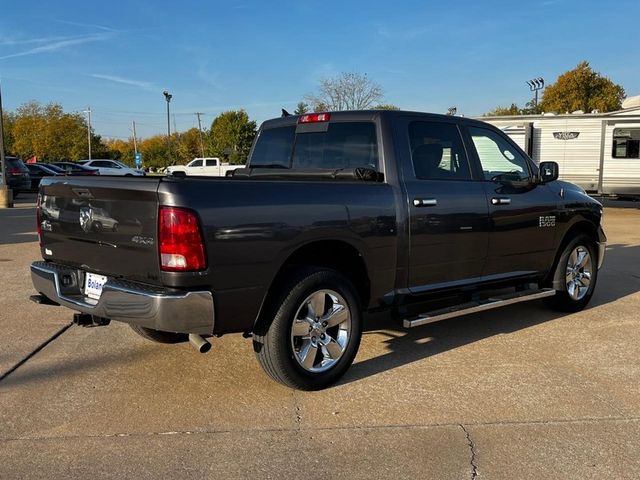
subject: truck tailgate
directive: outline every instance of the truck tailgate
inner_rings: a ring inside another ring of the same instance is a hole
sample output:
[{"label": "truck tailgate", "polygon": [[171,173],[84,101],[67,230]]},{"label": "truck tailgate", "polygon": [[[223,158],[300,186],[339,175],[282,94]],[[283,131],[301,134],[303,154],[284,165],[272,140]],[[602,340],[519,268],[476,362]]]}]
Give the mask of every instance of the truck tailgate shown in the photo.
[{"label": "truck tailgate", "polygon": [[47,179],[41,183],[39,220],[43,258],[59,263],[74,266],[90,272],[154,284],[160,284],[160,271],[157,246],[158,187],[161,178],[145,177],[114,177],[108,178],[66,177],[62,179]]}]

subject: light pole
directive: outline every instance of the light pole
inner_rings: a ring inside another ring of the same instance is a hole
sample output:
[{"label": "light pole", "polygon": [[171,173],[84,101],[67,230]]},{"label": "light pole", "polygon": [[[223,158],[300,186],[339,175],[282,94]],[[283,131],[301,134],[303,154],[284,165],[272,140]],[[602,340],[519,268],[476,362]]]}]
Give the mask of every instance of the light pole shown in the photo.
[{"label": "light pole", "polygon": [[167,137],[168,151],[169,155],[171,155],[171,151],[170,130],[170,103],[172,96],[169,92],[165,90],[163,94],[165,98],[167,107]]},{"label": "light pole", "polygon": [[12,193],[7,181],[5,158],[4,143],[3,114],[2,106],[1,85],[0,88],[0,155],[1,173],[2,185],[0,185],[0,208],[12,207]]},{"label": "light pole", "polygon": [[205,156],[204,146],[203,139],[203,135],[201,123],[201,117],[202,113],[200,112],[196,112],[197,117],[198,121],[199,135],[201,150],[203,159]]},{"label": "light pole", "polygon": [[535,92],[534,103],[534,107],[537,112],[538,102],[538,92],[544,88],[544,80],[541,76],[533,79],[526,82],[530,89],[530,91]]},{"label": "light pole", "polygon": [[83,113],[87,113],[88,115],[88,124],[87,128],[88,144],[88,159],[90,160],[92,159],[91,144],[91,108],[92,107],[88,106],[87,110],[83,111]]}]

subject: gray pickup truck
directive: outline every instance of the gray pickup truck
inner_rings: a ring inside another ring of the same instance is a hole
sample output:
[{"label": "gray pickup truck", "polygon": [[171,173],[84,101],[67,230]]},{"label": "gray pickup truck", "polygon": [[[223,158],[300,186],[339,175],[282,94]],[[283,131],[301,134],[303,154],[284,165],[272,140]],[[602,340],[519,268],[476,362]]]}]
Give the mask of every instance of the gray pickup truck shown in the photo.
[{"label": "gray pickup truck", "polygon": [[572,312],[585,308],[593,293],[605,250],[601,205],[572,184],[558,181],[558,164],[549,161],[537,165],[500,130],[481,122],[464,118],[403,111],[352,111],[289,116],[264,122],[257,135],[247,167],[235,170],[230,177],[68,177],[43,179],[36,211],[42,258],[30,266],[38,303],[64,306],[76,311],[75,322],[87,326],[107,325],[111,320],[129,323],[135,332],[151,340],[168,344],[189,340],[202,352],[210,348],[209,337],[241,332],[252,339],[258,361],[273,379],[298,389],[321,389],[337,381],[351,365],[357,352],[366,311],[387,310],[408,328],[456,316],[529,300],[543,299],[553,308]]}]

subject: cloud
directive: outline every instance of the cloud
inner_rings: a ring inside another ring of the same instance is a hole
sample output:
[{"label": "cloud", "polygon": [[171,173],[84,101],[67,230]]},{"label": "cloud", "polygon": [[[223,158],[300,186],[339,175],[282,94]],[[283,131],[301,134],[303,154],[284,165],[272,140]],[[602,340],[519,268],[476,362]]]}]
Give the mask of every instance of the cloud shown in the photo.
[{"label": "cloud", "polygon": [[110,33],[99,33],[73,37],[60,37],[53,41],[49,41],[52,39],[34,39],[21,41],[22,44],[31,43],[46,43],[28,50],[3,56],[0,56],[0,60],[50,52],[61,50],[71,46],[79,45],[87,43],[106,40],[113,35]]},{"label": "cloud", "polygon": [[136,87],[148,90],[158,90],[160,89],[151,82],[135,80],[113,75],[95,74],[88,75],[94,78],[110,81],[117,83]]}]

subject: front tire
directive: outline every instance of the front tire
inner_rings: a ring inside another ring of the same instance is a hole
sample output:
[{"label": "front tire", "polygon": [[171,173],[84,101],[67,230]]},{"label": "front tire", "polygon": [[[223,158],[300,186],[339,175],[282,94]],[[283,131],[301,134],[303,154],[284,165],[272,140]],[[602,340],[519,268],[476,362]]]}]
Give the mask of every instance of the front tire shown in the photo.
[{"label": "front tire", "polygon": [[582,234],[577,236],[566,245],[555,267],[552,285],[556,290],[556,295],[545,300],[546,304],[554,309],[565,312],[576,312],[584,309],[591,299],[596,285],[598,272],[597,267],[598,262],[595,243],[589,236]]},{"label": "front tire", "polygon": [[298,272],[279,290],[272,305],[272,320],[256,328],[253,344],[259,364],[272,379],[287,386],[303,390],[317,390],[325,388],[339,380],[353,362],[359,346],[362,332],[362,315],[358,293],[351,282],[341,274],[330,269],[314,268]]}]

